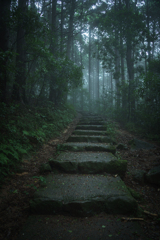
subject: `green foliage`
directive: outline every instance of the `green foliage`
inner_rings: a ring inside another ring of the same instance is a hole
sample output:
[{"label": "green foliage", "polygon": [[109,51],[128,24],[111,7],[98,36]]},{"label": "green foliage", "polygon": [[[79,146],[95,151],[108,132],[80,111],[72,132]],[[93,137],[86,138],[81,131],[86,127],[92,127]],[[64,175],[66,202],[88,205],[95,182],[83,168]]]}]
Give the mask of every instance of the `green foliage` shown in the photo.
[{"label": "green foliage", "polygon": [[[27,9],[23,13],[17,6],[13,6],[11,11],[10,16],[7,20],[8,27],[10,31],[10,43],[11,49],[9,49],[5,52],[0,51],[0,64],[1,76],[4,80],[7,79],[7,88],[11,95],[14,84],[16,80],[16,72],[20,70],[16,69],[17,65],[16,60],[17,53],[13,51],[16,40],[17,30],[18,26],[22,28],[25,32],[24,41],[25,43],[23,47],[25,52],[25,62],[26,64],[24,73],[25,83],[20,82],[16,83],[19,88],[25,88],[25,94],[26,102],[30,103],[34,99],[37,106],[41,99],[46,101],[49,97],[49,92],[51,87],[55,90],[56,94],[54,93],[56,100],[58,103],[63,100],[64,96],[73,88],[78,87],[82,85],[82,72],[80,67],[79,67],[70,60],[64,57],[60,56],[59,50],[55,48],[54,53],[51,50],[51,42],[55,43],[57,41],[54,37],[50,29],[50,22],[35,11],[31,9]],[[41,136],[41,133],[37,134]],[[23,95],[22,91],[20,94]],[[43,136],[41,140],[43,141]],[[0,93],[1,95],[1,88]]]},{"label": "green foliage", "polygon": [[40,180],[41,183],[46,184],[46,178],[42,176],[33,176],[35,177],[31,177],[35,179],[35,178]]},{"label": "green foliage", "polygon": [[43,143],[56,136],[68,125],[75,115],[75,111],[72,106],[68,105],[61,105],[60,109],[55,109],[53,103],[48,102],[48,106],[35,108],[20,106],[22,105],[14,105],[8,106],[2,102],[0,108],[1,106],[0,118],[1,116],[0,135],[0,181],[4,180],[4,177],[11,173],[12,171],[16,171],[17,166],[21,162],[23,155],[27,154],[32,151],[36,148],[41,146]]},{"label": "green foliage", "polygon": [[107,134],[113,137],[115,137],[116,133],[116,131],[115,124],[112,122],[108,122],[107,125],[106,130]]},{"label": "green foliage", "polygon": [[137,120],[136,124],[143,129],[146,130],[148,134],[155,134],[160,133],[160,124],[159,126],[160,118],[160,100],[159,102],[160,96],[160,72],[159,68],[160,64],[160,54],[158,57],[149,63],[149,70],[146,75],[142,75],[142,80],[141,84],[137,90],[137,94],[139,98],[138,101],[138,105],[136,111]]},{"label": "green foliage", "polygon": [[127,122],[125,126],[128,131],[132,132],[136,132],[137,131],[135,123],[131,122]]}]

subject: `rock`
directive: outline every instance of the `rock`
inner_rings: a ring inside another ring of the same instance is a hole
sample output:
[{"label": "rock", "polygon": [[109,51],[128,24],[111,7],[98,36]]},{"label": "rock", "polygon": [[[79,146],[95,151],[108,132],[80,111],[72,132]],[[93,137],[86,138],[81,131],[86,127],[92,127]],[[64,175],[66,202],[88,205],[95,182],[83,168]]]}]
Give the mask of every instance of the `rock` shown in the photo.
[{"label": "rock", "polygon": [[107,135],[106,131],[102,131],[90,130],[76,130],[71,134],[78,135],[94,135],[95,136],[96,135],[103,136]]},{"label": "rock", "polygon": [[144,149],[152,149],[156,147],[156,146],[147,142],[137,139],[132,139],[132,140],[127,143],[131,146],[132,151],[133,150]]},{"label": "rock", "polygon": [[56,160],[52,160],[49,162],[52,168],[68,173],[89,173],[87,174],[96,173],[104,173],[117,174],[122,177],[124,177],[127,167],[127,161],[125,160],[118,160],[112,153],[104,152],[99,153],[87,152],[83,153],[83,152],[74,153],[76,152],[64,152],[66,153],[61,153],[57,158]]},{"label": "rock", "polygon": [[46,164],[41,164],[40,168],[39,169],[40,173],[51,172],[52,170],[52,169],[49,163],[44,163]]},{"label": "rock", "polygon": [[143,201],[144,200],[142,195],[137,192],[134,190],[128,187],[128,189],[131,194],[135,199],[139,201]]},{"label": "rock", "polygon": [[111,143],[115,144],[115,142],[111,137],[105,136],[96,136],[80,135],[81,136],[77,135],[71,135],[67,140],[67,142],[86,142],[90,143],[88,142],[93,143]]},{"label": "rock", "polygon": [[133,214],[137,212],[137,208],[138,206],[135,200],[131,195],[124,183],[119,177],[115,178],[110,176],[84,175],[77,175],[73,174],[68,176],[68,175],[51,174],[46,177],[47,184],[46,188],[42,188],[34,194],[34,198],[30,203],[31,211],[32,213],[43,214],[67,213],[71,215],[82,216],[87,216],[94,215],[101,212],[105,212],[113,214]]},{"label": "rock", "polygon": [[60,144],[59,147],[60,149],[72,151],[78,152],[81,151],[79,152],[86,151],[97,151],[110,152],[114,154],[115,154],[116,150],[114,146],[98,143],[67,143],[63,144]]},{"label": "rock", "polygon": [[160,164],[159,166],[152,168],[146,175],[146,181],[149,183],[153,183],[157,185],[160,185]]},{"label": "rock", "polygon": [[105,121],[101,121],[89,120],[82,120],[84,121],[80,121],[79,124],[84,125],[103,125],[107,123]]},{"label": "rock", "polygon": [[77,125],[76,129],[83,130],[104,130],[105,132],[106,128],[106,127],[102,125]]},{"label": "rock", "polygon": [[136,170],[132,172],[133,180],[141,184],[144,184],[145,180],[146,171],[142,170]]},{"label": "rock", "polygon": [[127,146],[125,144],[121,143],[119,143],[116,148],[116,149],[121,150],[127,150]]}]

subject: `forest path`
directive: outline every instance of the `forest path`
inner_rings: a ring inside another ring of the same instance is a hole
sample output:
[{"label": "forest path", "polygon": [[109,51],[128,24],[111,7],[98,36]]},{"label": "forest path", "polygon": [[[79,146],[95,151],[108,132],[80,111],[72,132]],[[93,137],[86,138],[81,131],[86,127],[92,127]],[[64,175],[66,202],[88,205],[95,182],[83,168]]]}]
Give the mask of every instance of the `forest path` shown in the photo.
[{"label": "forest path", "polygon": [[[40,189],[34,194],[34,198],[31,202],[31,212],[37,215],[31,215],[19,236],[18,240],[25,239],[94,239],[120,239],[145,239],[144,235],[137,222],[122,222],[119,220],[129,214],[136,216],[138,208],[137,202],[131,195],[121,178],[124,177],[127,167],[127,161],[117,159],[115,155],[116,150],[110,137],[106,136],[104,119],[94,116],[84,116],[81,120],[74,133],[68,139],[67,143],[60,145],[58,150],[64,150],[57,159],[50,161],[51,168],[59,172],[49,174],[46,179],[46,186]],[[65,221],[66,215],[69,222]],[[81,136],[82,131],[86,134]],[[83,218],[83,228],[81,224]]]}]

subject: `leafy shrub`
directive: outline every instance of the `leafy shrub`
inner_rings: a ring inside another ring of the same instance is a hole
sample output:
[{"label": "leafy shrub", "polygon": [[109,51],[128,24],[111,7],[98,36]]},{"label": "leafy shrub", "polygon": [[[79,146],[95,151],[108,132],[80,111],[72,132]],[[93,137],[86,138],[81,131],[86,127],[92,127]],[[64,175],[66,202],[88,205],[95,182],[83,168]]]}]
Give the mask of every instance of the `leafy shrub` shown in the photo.
[{"label": "leafy shrub", "polygon": [[63,129],[71,122],[75,115],[75,111],[73,107],[69,105],[61,105],[61,108],[55,109],[53,105],[49,102],[47,106],[39,108],[31,108],[30,106],[23,108],[19,105],[14,105],[8,106],[1,102],[1,110],[0,115],[1,119],[0,132],[1,132],[0,137],[0,183],[4,178],[4,177],[11,173],[11,171],[15,171],[18,165],[21,161],[24,154],[27,154],[31,151],[35,149],[35,147],[39,147],[45,142],[52,138],[58,136]]}]

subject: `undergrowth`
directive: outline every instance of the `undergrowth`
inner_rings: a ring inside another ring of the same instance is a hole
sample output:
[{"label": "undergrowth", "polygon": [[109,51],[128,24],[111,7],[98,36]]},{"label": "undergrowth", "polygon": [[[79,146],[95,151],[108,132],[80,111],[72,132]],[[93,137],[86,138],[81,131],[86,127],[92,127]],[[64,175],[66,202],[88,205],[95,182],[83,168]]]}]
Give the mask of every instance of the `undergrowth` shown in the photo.
[{"label": "undergrowth", "polygon": [[62,105],[59,109],[55,109],[52,103],[48,102],[47,106],[43,107],[34,107],[22,105],[12,105],[8,106],[4,103],[0,103],[0,117],[1,121],[0,126],[0,184],[8,174],[12,174],[17,168],[21,161],[23,156],[28,154],[36,148],[39,147],[50,139],[58,136],[61,131],[71,122],[75,115],[75,111],[73,107],[69,105]]},{"label": "undergrowth", "polygon": [[106,131],[109,136],[113,139],[115,138],[116,134],[116,127],[114,123],[112,122],[107,122],[106,127]]}]

